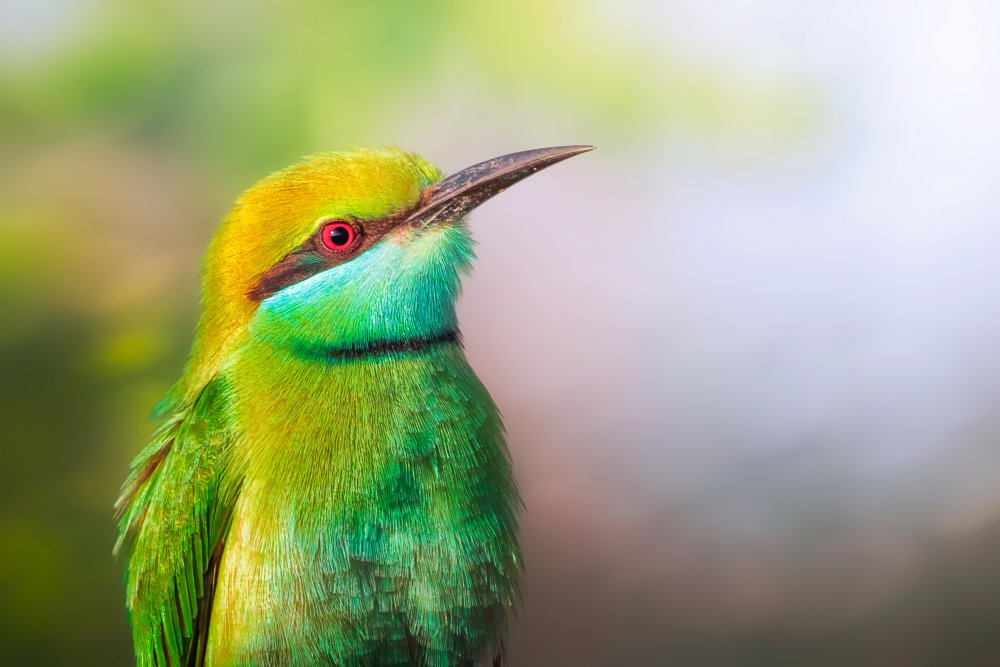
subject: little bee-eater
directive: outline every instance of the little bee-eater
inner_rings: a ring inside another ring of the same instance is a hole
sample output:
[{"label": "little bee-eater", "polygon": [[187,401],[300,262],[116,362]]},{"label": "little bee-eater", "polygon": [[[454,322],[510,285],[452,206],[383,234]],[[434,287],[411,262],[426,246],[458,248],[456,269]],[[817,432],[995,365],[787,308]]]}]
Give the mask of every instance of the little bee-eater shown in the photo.
[{"label": "little bee-eater", "polygon": [[474,256],[465,217],[476,206],[532,173],[592,148],[572,146],[525,151],[483,162],[447,177],[420,156],[392,149],[319,154],[261,180],[240,197],[211,242],[203,269],[203,311],[186,371],[153,412],[163,422],[135,461],[117,504],[120,520],[119,548],[127,555],[126,593],[138,665],[145,667],[473,666],[503,664],[502,638],[517,595],[521,568],[516,519],[519,502],[498,409],[466,361],[454,310],[462,277]]}]

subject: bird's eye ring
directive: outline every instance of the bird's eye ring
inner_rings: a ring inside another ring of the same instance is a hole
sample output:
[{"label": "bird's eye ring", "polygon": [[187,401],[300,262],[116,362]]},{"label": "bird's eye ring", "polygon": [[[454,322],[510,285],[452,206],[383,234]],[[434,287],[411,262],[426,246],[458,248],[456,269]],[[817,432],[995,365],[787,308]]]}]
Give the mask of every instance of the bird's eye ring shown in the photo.
[{"label": "bird's eye ring", "polygon": [[340,252],[352,249],[359,236],[357,231],[353,225],[343,221],[332,221],[323,225],[321,232],[321,239],[326,248],[335,251]]}]

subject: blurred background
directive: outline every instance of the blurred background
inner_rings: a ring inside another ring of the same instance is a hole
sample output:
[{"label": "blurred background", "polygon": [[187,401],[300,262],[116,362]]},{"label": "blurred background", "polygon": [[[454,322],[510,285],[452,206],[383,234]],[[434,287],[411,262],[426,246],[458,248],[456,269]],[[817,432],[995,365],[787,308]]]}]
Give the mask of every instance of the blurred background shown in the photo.
[{"label": "blurred background", "polygon": [[448,172],[514,149],[591,142],[600,148],[525,182],[473,215],[480,260],[459,305],[469,357],[504,412],[526,506],[522,528],[529,572],[510,644],[514,665],[986,666],[1000,664],[1000,261],[1000,39],[1000,5],[986,0],[796,2],[792,0],[626,0],[385,3],[3,0],[0,13],[0,413],[4,446],[0,477],[0,661],[6,665],[129,665],[132,656],[110,508],[129,461],[151,433],[147,412],[182,369],[196,319],[200,254],[236,195],[258,178],[311,152],[390,143],[423,153]]}]

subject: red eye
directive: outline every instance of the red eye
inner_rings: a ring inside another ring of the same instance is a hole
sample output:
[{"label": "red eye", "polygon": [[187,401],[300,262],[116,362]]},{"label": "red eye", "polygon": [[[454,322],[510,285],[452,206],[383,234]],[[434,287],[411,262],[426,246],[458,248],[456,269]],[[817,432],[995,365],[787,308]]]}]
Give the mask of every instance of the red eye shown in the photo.
[{"label": "red eye", "polygon": [[354,244],[358,236],[354,227],[350,224],[343,222],[329,222],[324,225],[321,232],[321,237],[325,246],[331,250],[338,251],[343,251],[351,248]]}]

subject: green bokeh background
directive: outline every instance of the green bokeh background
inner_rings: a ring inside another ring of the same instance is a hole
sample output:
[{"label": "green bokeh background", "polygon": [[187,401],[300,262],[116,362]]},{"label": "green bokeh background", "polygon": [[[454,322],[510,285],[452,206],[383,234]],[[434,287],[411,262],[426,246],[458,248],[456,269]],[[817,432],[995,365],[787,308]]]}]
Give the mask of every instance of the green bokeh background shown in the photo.
[{"label": "green bokeh background", "polygon": [[[823,136],[830,111],[817,84],[774,68],[750,77],[716,60],[691,58],[668,40],[638,34],[603,2],[330,2],[218,3],[15,0],[0,14],[0,286],[0,421],[5,449],[0,475],[0,663],[8,665],[127,665],[132,656],[110,510],[129,461],[151,432],[146,415],[183,366],[197,314],[199,257],[234,195],[263,175],[315,150],[391,144],[419,151],[449,171],[504,152],[544,145],[595,143],[600,150],[553,179],[556,200],[578,195],[577,214],[594,202],[593,224],[627,216],[635,228],[668,226],[671,213],[653,207],[669,169],[654,171],[666,152],[698,156],[692,145],[714,145],[722,160],[693,170],[764,172]],[[473,356],[502,401],[512,433],[539,447],[513,446],[532,516],[525,528],[530,568],[526,601],[510,644],[517,664],[830,665],[988,665],[1000,654],[993,613],[1000,603],[998,524],[993,518],[955,542],[917,522],[890,519],[884,524],[919,537],[900,558],[915,574],[872,604],[829,606],[826,587],[802,585],[834,572],[849,588],[855,544],[883,545],[860,519],[847,542],[820,539],[841,529],[817,522],[795,533],[794,548],[777,556],[763,548],[707,540],[685,566],[658,551],[658,541],[681,543],[697,523],[698,511],[657,491],[640,504],[646,524],[621,499],[636,482],[606,473],[579,495],[607,511],[594,519],[583,505],[554,502],[553,482],[602,468],[620,443],[655,439],[628,416],[615,431],[586,430],[586,415],[571,418],[547,405],[529,420],[517,402],[519,380],[495,370],[506,362],[467,335]],[[563,462],[539,458],[552,423],[610,445]],[[645,295],[665,288],[662,274],[635,264],[611,269],[635,273],[634,311],[658,311]],[[622,389],[607,410],[656,412],[661,398]],[[472,323],[515,332],[538,322],[491,320],[474,307]],[[551,279],[575,263],[572,238],[566,252],[552,253]],[[655,348],[623,317],[624,339],[650,355]],[[563,303],[563,319],[586,332],[585,307]],[[814,489],[802,488],[783,505],[823,506]],[[515,212],[546,197],[545,185],[527,186]],[[575,388],[616,387],[614,376],[601,376]],[[830,442],[850,442],[851,432],[831,428]],[[996,431],[984,427],[976,437],[988,443]],[[775,577],[755,579],[758,565]]]},{"label": "green bokeh background", "polygon": [[[120,564],[111,559],[111,506],[128,461],[150,432],[144,417],[183,364],[196,314],[198,256],[235,193],[264,174],[314,150],[391,143],[472,161],[488,157],[482,150],[601,140],[603,134],[639,145],[666,124],[709,125],[731,123],[718,99],[741,94],[708,77],[680,70],[661,54],[631,48],[572,3],[336,2],[312,1],[267,4],[172,2],[17,3],[6,11],[24,33],[11,29],[0,70],[0,354],[0,415],[5,439],[0,527],[6,545],[0,558],[0,654],[9,665],[125,665],[130,659],[129,633],[122,603]],[[455,103],[457,89],[465,101],[456,126],[443,123],[438,111]],[[783,106],[764,100],[761,115],[783,113]],[[664,79],[675,81],[689,94],[668,95]]]}]

